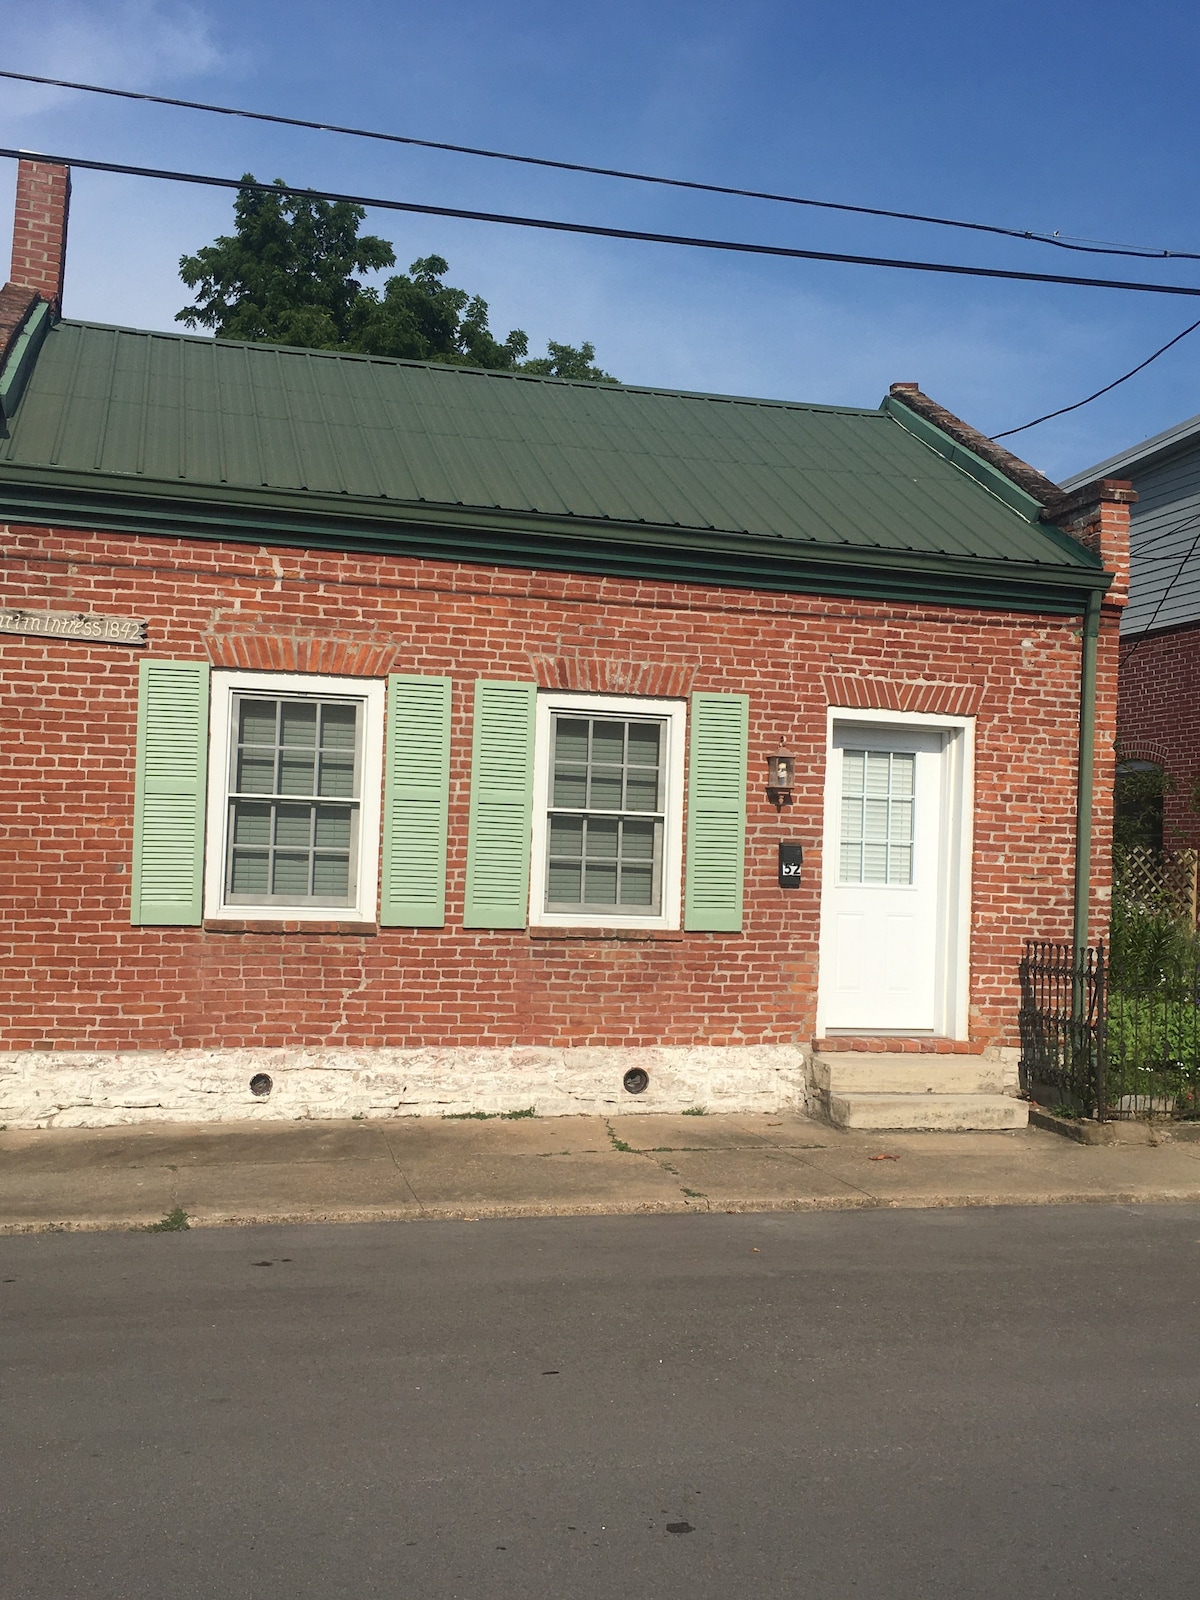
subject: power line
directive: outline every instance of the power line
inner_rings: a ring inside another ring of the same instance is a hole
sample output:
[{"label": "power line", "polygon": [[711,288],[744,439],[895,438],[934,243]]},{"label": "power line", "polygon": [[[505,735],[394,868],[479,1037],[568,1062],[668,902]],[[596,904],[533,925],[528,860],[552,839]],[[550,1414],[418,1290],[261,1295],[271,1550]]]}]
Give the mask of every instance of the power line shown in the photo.
[{"label": "power line", "polygon": [[1177,560],[1177,553],[1173,552],[1168,554],[1141,557],[1137,562],[1139,569],[1143,570],[1153,566],[1160,566]]},{"label": "power line", "polygon": [[992,435],[993,439],[1006,438],[1028,430],[1046,421],[1075,411],[1110,392],[1142,371],[1200,326],[1198,319],[1132,369],[1084,399],[1041,416],[1023,425]]},{"label": "power line", "polygon": [[1097,241],[1067,239],[1055,234],[909,212],[811,198],[500,151],[293,117],[0,69],[0,78],[299,128],[507,162],[688,190],[979,232],[1049,245],[1076,252],[1156,259],[1200,260],[1200,254],[1148,247],[1128,247]]},{"label": "power line", "polygon": [[1156,547],[1180,534],[1200,520],[1200,512],[1188,516],[1182,523],[1177,523],[1146,538],[1138,540],[1136,550],[1138,567],[1176,559],[1173,553],[1146,557],[1145,552]]},{"label": "power line", "polygon": [[223,177],[0,147],[0,157],[32,160],[62,166],[264,194],[282,195],[422,215],[444,217],[581,235],[793,259],[819,261],[976,278],[1054,284],[1200,298],[1200,287],[1105,279],[823,251],[685,235],[679,235],[418,203]]}]

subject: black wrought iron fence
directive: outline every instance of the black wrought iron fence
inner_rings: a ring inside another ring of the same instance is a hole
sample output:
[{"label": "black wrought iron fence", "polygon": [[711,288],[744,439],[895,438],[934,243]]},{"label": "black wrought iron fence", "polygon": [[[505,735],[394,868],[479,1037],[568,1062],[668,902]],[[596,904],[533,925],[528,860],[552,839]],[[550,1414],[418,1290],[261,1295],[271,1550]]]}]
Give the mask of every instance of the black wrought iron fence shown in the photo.
[{"label": "black wrought iron fence", "polygon": [[1075,956],[1071,945],[1028,940],[1020,969],[1021,997],[1020,1022],[1022,1087],[1038,1102],[1101,1120],[1144,1117],[1200,1118],[1200,952],[1194,939],[1175,938],[1166,926],[1121,933],[1111,961],[1103,945]]},{"label": "black wrought iron fence", "polygon": [[1020,968],[1021,1001],[1019,1023],[1022,1052],[1020,1067],[1022,1088],[1035,1100],[1082,1116],[1103,1118],[1106,1113],[1105,1015],[1106,963],[1104,945],[1084,951],[1078,960],[1071,944],[1027,940]]},{"label": "black wrought iron fence", "polygon": [[1200,1114],[1200,963],[1194,941],[1180,941],[1146,957],[1135,948],[1126,954],[1119,971],[1114,967],[1106,1008],[1108,1115],[1194,1118]]}]

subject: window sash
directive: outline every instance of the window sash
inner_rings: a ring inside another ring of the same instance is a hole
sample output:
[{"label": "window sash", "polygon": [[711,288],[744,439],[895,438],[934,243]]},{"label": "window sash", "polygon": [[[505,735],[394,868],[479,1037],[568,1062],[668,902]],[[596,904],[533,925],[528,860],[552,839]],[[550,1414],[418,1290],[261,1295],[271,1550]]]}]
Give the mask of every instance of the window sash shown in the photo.
[{"label": "window sash", "polygon": [[[655,918],[662,916],[668,726],[666,719],[563,709],[551,712],[543,909],[548,913]],[[654,729],[653,761],[644,733]],[[619,751],[613,736],[621,728]],[[578,798],[579,804],[561,803]]]},{"label": "window sash", "polygon": [[[631,817],[550,811],[548,834],[546,882],[546,910],[551,911],[619,911],[640,916],[657,916],[661,914],[664,823],[662,818]],[[576,879],[579,892],[566,898],[554,891]],[[650,849],[632,846],[632,839],[646,839]],[[562,824],[579,822],[578,834]],[[579,849],[570,849],[571,838],[578,837]]]},{"label": "window sash", "polygon": [[841,819],[839,882],[875,886],[910,886],[913,882],[916,757],[912,752],[848,748],[842,750]]},{"label": "window sash", "polygon": [[[348,907],[357,904],[365,703],[340,696],[291,696],[246,690],[234,692],[231,702],[223,902],[232,906]],[[256,729],[243,710],[273,705],[272,728],[260,713]],[[288,738],[312,711],[313,740]],[[353,730],[347,743],[344,718],[327,718],[327,711],[353,711]],[[257,786],[246,784],[247,775],[261,779]],[[244,737],[248,723],[256,737]]]}]

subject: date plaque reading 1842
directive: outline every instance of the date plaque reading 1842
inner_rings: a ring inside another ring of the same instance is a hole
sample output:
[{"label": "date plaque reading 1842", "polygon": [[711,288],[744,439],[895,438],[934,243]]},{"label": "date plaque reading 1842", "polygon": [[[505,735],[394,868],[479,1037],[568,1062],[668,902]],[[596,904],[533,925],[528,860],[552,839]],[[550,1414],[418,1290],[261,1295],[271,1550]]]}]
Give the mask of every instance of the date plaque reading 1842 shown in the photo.
[{"label": "date plaque reading 1842", "polygon": [[779,845],[778,883],[781,888],[794,888],[800,886],[802,873],[803,849],[801,844],[781,841]]},{"label": "date plaque reading 1842", "polygon": [[145,620],[111,615],[58,611],[36,611],[0,605],[0,633],[126,645],[141,645],[146,643],[147,624]]}]

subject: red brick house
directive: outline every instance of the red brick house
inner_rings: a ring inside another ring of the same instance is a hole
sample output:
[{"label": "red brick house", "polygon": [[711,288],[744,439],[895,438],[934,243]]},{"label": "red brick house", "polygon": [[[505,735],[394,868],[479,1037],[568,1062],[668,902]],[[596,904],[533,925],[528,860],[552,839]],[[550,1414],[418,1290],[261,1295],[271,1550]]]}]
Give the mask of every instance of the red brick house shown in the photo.
[{"label": "red brick house", "polygon": [[1160,768],[1170,780],[1163,798],[1163,842],[1169,849],[1200,848],[1200,540],[1200,417],[1194,417],[1132,447],[1073,481],[1083,484],[1109,474],[1130,480],[1138,494],[1130,529],[1130,597],[1121,625],[1121,659],[1118,716],[1118,749],[1121,760],[1130,767]]},{"label": "red brick house", "polygon": [[59,318],[68,174],[22,162],[12,282],[4,289],[0,499],[4,571],[0,627],[6,771],[0,1122],[94,1124],[152,1118],[773,1107],[810,1102],[861,1125],[1016,1125],[1017,967],[1024,938],[1083,939],[1103,921],[1127,489],[1107,482],[1070,497],[903,384],[872,411],[598,385],[89,325]]}]

